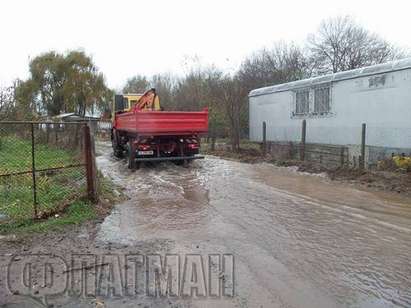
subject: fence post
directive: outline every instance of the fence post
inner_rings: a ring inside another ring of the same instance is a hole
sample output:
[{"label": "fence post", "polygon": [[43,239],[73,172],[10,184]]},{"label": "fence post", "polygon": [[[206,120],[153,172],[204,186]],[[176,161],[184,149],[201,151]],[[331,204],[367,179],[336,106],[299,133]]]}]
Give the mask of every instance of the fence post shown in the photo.
[{"label": "fence post", "polygon": [[37,190],[36,176],[35,157],[35,140],[34,129],[34,125],[35,124],[31,123],[31,146],[32,166],[32,171],[33,191],[33,200],[34,214],[34,218],[38,218]]},{"label": "fence post", "polygon": [[215,149],[215,135],[213,132],[213,135],[211,137],[211,151],[214,151]]},{"label": "fence post", "polygon": [[360,169],[365,169],[365,155],[366,137],[366,125],[364,122],[362,125],[361,146],[361,150],[360,163]]},{"label": "fence post", "polygon": [[83,129],[84,129],[84,143],[86,167],[87,187],[87,193],[89,200],[93,202],[93,203],[97,201],[96,186],[96,180],[95,182],[96,175],[93,151],[91,134],[90,131],[90,127],[86,124]]},{"label": "fence post", "polygon": [[346,148],[342,147],[340,149],[340,164],[342,168],[344,165],[345,159],[344,161],[345,149]]},{"label": "fence post", "polygon": [[50,124],[46,123],[46,143],[48,146],[49,142],[49,132],[50,134],[49,129],[49,125]]},{"label": "fence post", "polygon": [[263,133],[262,131],[263,135],[263,154],[266,155],[267,149],[266,133],[266,123],[267,122],[263,121],[263,127],[262,125]]},{"label": "fence post", "polygon": [[306,120],[304,119],[302,123],[301,143],[300,148],[300,160],[303,161],[305,160],[305,154],[306,136]]},{"label": "fence post", "polygon": [[215,128],[213,127],[211,131],[211,151],[214,151],[215,150],[216,136]]}]

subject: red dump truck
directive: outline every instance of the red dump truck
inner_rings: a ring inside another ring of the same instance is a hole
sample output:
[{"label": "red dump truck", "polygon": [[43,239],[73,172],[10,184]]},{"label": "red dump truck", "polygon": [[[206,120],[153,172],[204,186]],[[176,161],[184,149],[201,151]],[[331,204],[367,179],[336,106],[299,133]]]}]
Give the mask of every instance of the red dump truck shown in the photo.
[{"label": "red dump truck", "polygon": [[207,134],[208,130],[208,109],[197,112],[163,111],[160,105],[159,97],[156,93],[155,89],[151,89],[143,94],[133,94],[115,95],[112,120],[113,119],[111,136],[114,155],[117,157],[123,157],[127,154],[129,169],[138,169],[142,162],[173,161],[178,164],[185,164],[195,159],[205,158],[199,155],[200,141],[200,137]]}]

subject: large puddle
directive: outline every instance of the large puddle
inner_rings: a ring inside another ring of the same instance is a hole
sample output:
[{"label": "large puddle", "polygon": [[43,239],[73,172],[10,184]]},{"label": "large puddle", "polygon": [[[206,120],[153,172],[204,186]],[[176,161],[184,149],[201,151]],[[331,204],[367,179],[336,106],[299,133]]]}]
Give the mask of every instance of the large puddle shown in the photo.
[{"label": "large puddle", "polygon": [[[98,157],[98,164],[103,173],[125,188],[130,200],[118,205],[110,216],[106,218],[98,235],[100,241],[122,243],[128,245],[144,241],[158,244],[158,252],[189,253],[231,253],[235,256],[236,294],[234,300],[222,302],[218,306],[255,307],[380,307],[411,307],[411,200],[390,194],[366,192],[330,182],[326,177],[298,173],[289,168],[278,168],[268,164],[250,165],[209,157],[186,168],[167,163],[152,167],[145,167],[133,173],[126,169],[126,162],[114,160],[109,145],[100,143],[98,150],[102,155]],[[199,302],[192,305],[199,306],[206,304]]]}]

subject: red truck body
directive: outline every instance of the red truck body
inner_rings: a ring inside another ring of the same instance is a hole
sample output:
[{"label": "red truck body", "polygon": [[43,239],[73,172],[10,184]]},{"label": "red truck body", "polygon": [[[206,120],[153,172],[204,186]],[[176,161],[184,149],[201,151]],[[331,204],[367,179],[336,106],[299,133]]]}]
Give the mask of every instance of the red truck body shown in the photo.
[{"label": "red truck body", "polygon": [[[117,108],[113,116],[112,139],[112,143],[115,156],[120,157],[127,153],[130,169],[134,169],[138,168],[141,162],[145,162],[164,161],[169,160],[184,164],[194,159],[205,158],[199,155],[200,141],[200,137],[208,133],[208,109],[197,112],[159,111],[141,109],[141,104],[142,100],[138,101],[136,105],[128,110],[122,106],[123,95],[116,95],[117,104]],[[152,103],[155,98],[155,95],[150,98]]]},{"label": "red truck body", "polygon": [[200,135],[208,133],[208,110],[206,109],[199,112],[186,112],[164,111],[142,111],[138,110],[117,114],[116,113],[113,128],[133,134],[139,135],[154,136],[177,135],[181,136],[186,135]]}]

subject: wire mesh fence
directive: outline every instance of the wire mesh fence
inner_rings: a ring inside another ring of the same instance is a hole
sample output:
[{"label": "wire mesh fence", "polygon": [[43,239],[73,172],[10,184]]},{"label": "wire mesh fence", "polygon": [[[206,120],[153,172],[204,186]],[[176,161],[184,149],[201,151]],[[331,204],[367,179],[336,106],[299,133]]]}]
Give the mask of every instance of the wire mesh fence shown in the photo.
[{"label": "wire mesh fence", "polygon": [[75,200],[85,196],[91,197],[94,192],[93,181],[93,169],[91,155],[91,144],[90,129],[83,123],[52,123],[30,122],[0,122],[0,215],[1,221],[16,221],[33,218],[43,218],[61,211],[69,204]]},{"label": "wire mesh fence", "polygon": [[[382,127],[363,123],[357,127],[342,127],[338,128],[316,127],[310,127],[306,120],[302,120],[300,131],[294,129],[289,129],[291,138],[283,138],[287,141],[282,141],[281,134],[275,134],[275,130],[285,129],[272,126],[270,128],[270,136],[267,138],[268,129],[264,121],[261,126],[262,148],[275,159],[280,160],[286,160],[290,159],[318,163],[331,169],[345,167],[356,169],[381,169],[385,163],[395,162],[398,168],[402,169],[411,170],[411,161],[410,132],[405,129],[401,130],[397,128],[388,126]],[[336,132],[341,132],[336,134],[328,133],[332,128]],[[323,143],[324,139],[327,143]]]}]

